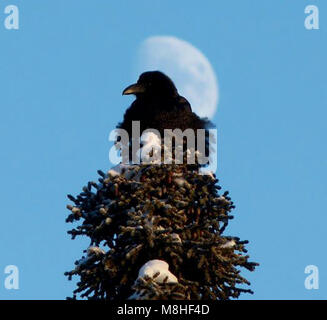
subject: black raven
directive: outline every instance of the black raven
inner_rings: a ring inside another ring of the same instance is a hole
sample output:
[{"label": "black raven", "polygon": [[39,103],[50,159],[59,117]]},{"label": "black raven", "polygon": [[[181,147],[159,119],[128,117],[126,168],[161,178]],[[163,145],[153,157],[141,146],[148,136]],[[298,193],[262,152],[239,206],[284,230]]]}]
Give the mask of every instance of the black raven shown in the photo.
[{"label": "black raven", "polygon": [[119,123],[117,127],[127,130],[128,134],[131,136],[132,121],[140,121],[141,133],[146,129],[152,128],[158,130],[163,137],[163,129],[180,129],[183,131],[189,128],[194,130],[201,129],[205,129],[213,126],[211,122],[207,119],[198,117],[192,110],[189,102],[184,97],[180,96],[172,80],[162,72],[158,71],[150,71],[141,74],[137,82],[129,86],[123,91],[123,95],[135,94],[136,99],[126,111],[124,117],[123,122]]},{"label": "black raven", "polygon": [[[164,137],[164,129],[179,129],[184,132],[187,129],[193,129],[195,136],[195,142],[198,129],[206,129],[215,127],[207,118],[201,118],[193,112],[190,104],[187,99],[179,95],[177,90],[172,80],[162,72],[158,71],[143,72],[136,83],[129,86],[123,91],[123,95],[134,94],[136,98],[129,108],[125,112],[123,121],[117,125],[117,128],[126,130],[130,138],[132,137],[132,121],[140,121],[140,134],[147,129],[157,129],[162,137]],[[205,154],[208,155],[209,149],[209,135],[208,130],[206,130],[205,147]]]}]

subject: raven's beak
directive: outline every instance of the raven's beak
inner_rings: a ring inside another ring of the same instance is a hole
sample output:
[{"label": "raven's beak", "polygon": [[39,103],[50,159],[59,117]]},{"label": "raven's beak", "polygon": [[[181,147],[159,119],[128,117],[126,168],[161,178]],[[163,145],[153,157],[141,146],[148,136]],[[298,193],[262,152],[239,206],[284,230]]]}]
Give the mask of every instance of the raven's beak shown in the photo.
[{"label": "raven's beak", "polygon": [[124,92],[123,90],[122,95],[126,95],[142,93],[145,92],[145,87],[143,85],[136,83],[134,84],[133,84],[124,89]]}]

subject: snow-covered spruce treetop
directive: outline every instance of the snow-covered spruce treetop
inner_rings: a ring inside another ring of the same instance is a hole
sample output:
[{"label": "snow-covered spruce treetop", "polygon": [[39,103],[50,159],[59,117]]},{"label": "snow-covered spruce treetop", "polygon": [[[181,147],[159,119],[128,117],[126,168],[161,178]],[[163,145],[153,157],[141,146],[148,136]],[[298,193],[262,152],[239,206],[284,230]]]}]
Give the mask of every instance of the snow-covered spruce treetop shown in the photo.
[{"label": "snow-covered spruce treetop", "polygon": [[232,236],[225,236],[224,232],[229,220],[233,218],[230,213],[234,206],[227,192],[221,193],[216,179],[211,176],[199,174],[197,170],[186,165],[125,165],[111,170],[106,174],[100,171],[99,183],[89,182],[77,197],[69,196],[75,205],[67,205],[71,212],[66,222],[83,222],[69,232],[73,239],[81,234],[90,238],[90,246],[72,271],[65,273],[71,279],[74,274],[81,277],[73,296],[101,299],[223,299],[236,298],[243,292],[252,292],[243,286],[250,283],[239,274],[241,266],[253,272],[256,263],[249,262],[245,247],[246,242]]},{"label": "snow-covered spruce treetop", "polygon": [[[66,206],[71,212],[65,221],[77,224],[69,233],[74,240],[77,236],[87,236],[90,240],[90,244],[72,270],[65,273],[70,280],[74,276],[80,277],[72,298],[106,299],[110,300],[133,299],[170,299],[197,300],[238,298],[241,293],[253,293],[247,286],[251,284],[240,274],[242,269],[254,270],[257,263],[250,262],[245,247],[247,241],[242,241],[238,237],[225,235],[226,226],[233,217],[231,213],[234,206],[227,192],[222,192],[214,174],[201,174],[202,166],[197,162],[188,165],[187,160],[190,150],[183,147],[183,164],[167,164],[151,160],[155,152],[165,148],[163,141],[151,135],[145,135],[139,155],[144,153],[148,164],[119,164],[105,173],[99,170],[98,182],[88,182],[79,195],[67,197],[74,203]],[[206,122],[194,115],[178,115],[186,112],[193,113],[186,99],[179,96],[171,83],[161,86],[170,97],[162,96],[155,82],[150,85],[143,82],[149,80],[149,74],[136,84],[127,88],[124,92],[131,93],[137,89],[136,99],[126,113],[121,127],[129,130],[130,120],[140,120],[144,130],[152,123],[156,123],[155,128],[163,129],[164,121],[172,130],[182,123],[202,127]],[[144,93],[151,88],[160,99],[172,105],[171,110],[166,108],[160,116],[155,111],[152,115],[148,105],[156,102]],[[149,111],[146,115],[136,112],[140,108]],[[175,108],[181,103],[185,107],[182,111]],[[156,73],[157,80],[163,79]]]}]

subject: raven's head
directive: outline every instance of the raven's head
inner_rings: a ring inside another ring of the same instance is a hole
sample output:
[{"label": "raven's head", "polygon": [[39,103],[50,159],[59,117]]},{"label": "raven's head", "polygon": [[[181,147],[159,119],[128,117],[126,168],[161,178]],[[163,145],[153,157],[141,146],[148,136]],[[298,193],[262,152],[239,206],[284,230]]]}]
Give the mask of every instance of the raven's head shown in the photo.
[{"label": "raven's head", "polygon": [[150,71],[141,74],[137,82],[138,83],[133,84],[129,86],[124,90],[122,94],[125,95],[133,94],[137,97],[173,97],[178,95],[177,90],[172,80],[167,76],[163,73],[159,71]]}]

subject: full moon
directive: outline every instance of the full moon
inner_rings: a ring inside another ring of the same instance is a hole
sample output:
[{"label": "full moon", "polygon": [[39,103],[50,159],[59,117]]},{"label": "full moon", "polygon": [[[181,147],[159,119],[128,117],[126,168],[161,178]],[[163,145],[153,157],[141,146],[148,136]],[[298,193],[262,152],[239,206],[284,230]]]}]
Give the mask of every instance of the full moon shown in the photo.
[{"label": "full moon", "polygon": [[198,49],[186,41],[170,36],[154,36],[148,38],[141,43],[138,54],[137,72],[140,74],[146,71],[158,70],[163,72],[173,80],[178,90],[179,94],[183,96],[190,102],[193,111],[202,117],[212,118],[217,108],[219,95],[217,79],[214,70],[206,56]]}]

